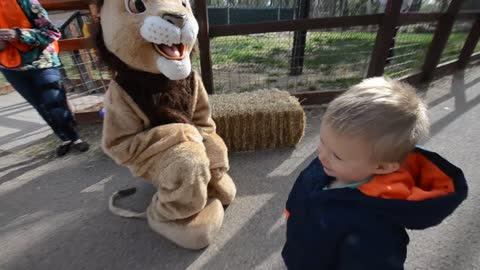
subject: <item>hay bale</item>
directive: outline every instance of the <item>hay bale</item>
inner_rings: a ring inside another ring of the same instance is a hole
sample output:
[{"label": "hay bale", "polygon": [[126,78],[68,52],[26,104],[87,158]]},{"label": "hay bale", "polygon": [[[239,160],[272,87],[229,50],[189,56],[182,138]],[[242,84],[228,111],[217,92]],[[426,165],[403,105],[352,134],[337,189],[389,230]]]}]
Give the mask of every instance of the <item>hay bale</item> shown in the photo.
[{"label": "hay bale", "polygon": [[294,146],[300,141],[304,134],[305,122],[305,114],[298,100],[287,92],[276,89],[264,89],[252,92],[225,94],[214,95],[210,96],[210,101],[212,108],[212,117],[215,121],[217,125],[217,132],[224,140],[230,151],[250,151]]},{"label": "hay bale", "polygon": [[69,98],[69,104],[72,108],[72,111],[76,114],[78,114],[90,112],[98,112],[101,108],[103,105],[103,95],[98,94],[96,95],[89,95],[72,98]]}]

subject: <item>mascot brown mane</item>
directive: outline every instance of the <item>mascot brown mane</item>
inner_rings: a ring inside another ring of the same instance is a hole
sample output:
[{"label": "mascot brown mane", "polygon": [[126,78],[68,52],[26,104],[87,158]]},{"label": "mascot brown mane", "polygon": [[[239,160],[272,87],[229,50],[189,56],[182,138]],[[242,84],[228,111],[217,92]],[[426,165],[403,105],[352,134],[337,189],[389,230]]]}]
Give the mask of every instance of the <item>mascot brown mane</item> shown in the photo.
[{"label": "mascot brown mane", "polygon": [[232,202],[236,192],[235,185],[227,173],[229,167],[226,147],[223,141],[216,133],[216,127],[212,119],[207,94],[199,76],[191,70],[190,55],[195,44],[198,26],[188,1],[176,0],[100,0],[97,4],[100,8],[100,28],[97,32],[96,42],[101,57],[113,71],[114,75],[104,99],[105,115],[103,129],[102,145],[105,153],[118,163],[129,168],[133,175],[143,177],[158,189],[145,213],[137,213],[114,206],[115,199],[129,194],[133,190],[116,192],[110,199],[110,208],[113,213],[126,217],[146,217],[152,229],[180,246],[191,249],[199,249],[209,245],[223,223],[224,207]]}]

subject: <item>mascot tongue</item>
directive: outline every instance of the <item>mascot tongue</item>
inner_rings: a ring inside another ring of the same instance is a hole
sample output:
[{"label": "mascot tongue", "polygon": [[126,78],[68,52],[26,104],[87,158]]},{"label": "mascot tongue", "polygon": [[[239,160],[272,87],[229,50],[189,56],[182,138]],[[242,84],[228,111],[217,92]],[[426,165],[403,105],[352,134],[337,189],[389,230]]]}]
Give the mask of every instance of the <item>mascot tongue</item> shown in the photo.
[{"label": "mascot tongue", "polygon": [[181,56],[181,52],[180,51],[176,45],[169,46],[167,45],[161,44],[160,46],[161,50],[169,56],[172,57],[179,57]]}]

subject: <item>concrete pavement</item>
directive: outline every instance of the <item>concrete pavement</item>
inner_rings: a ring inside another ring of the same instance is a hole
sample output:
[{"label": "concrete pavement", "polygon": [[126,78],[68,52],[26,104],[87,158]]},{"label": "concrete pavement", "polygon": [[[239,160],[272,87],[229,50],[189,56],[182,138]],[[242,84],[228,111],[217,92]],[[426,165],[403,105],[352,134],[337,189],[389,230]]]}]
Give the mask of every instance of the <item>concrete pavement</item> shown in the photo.
[{"label": "concrete pavement", "polygon": [[0,95],[0,152],[11,152],[15,150],[26,146],[38,140],[47,136],[53,132],[51,130],[45,122],[30,104],[28,104],[17,92],[13,92],[5,95]]},{"label": "concrete pavement", "polygon": [[[282,211],[289,191],[296,176],[314,156],[320,119],[319,109],[307,110],[309,118],[305,138],[297,148],[249,153],[231,153],[231,175],[236,181],[238,189],[238,198],[227,210],[224,225],[214,244],[202,251],[190,251],[179,248],[152,232],[143,220],[124,219],[111,215],[107,208],[107,199],[113,191],[130,186],[139,186],[138,194],[122,202],[124,206],[143,211],[154,191],[148,184],[132,177],[128,170],[117,165],[101,153],[98,147],[99,126],[83,127],[83,131],[93,144],[92,150],[84,154],[72,154],[60,159],[54,159],[47,154],[54,149],[48,149],[50,138],[40,140],[38,145],[48,147],[40,151],[40,158],[28,149],[0,157],[0,270],[19,269],[129,269],[160,269],[164,270],[185,269],[191,270],[202,269],[284,269],[280,254],[284,241],[285,225]],[[431,108],[432,128],[431,138],[426,142],[426,146],[439,152],[463,169],[470,186],[470,195],[467,201],[444,223],[434,228],[419,232],[411,232],[411,241],[406,269],[463,270],[480,270],[480,196],[480,189],[478,165],[480,158],[480,124],[480,66],[466,72],[446,77],[429,86],[425,96]],[[18,127],[5,125],[2,118],[1,125],[11,129]],[[5,134],[12,131],[4,130]]]}]

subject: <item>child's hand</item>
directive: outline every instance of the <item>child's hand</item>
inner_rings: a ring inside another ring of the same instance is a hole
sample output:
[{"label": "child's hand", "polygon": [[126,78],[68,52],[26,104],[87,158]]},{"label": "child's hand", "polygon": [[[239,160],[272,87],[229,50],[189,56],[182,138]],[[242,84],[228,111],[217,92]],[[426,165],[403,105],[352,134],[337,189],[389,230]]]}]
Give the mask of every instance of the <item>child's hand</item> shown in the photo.
[{"label": "child's hand", "polygon": [[0,51],[4,50],[6,46],[6,41],[2,40],[0,40]]},{"label": "child's hand", "polygon": [[0,40],[7,41],[13,41],[18,40],[18,36],[16,31],[12,29],[0,29]]}]

